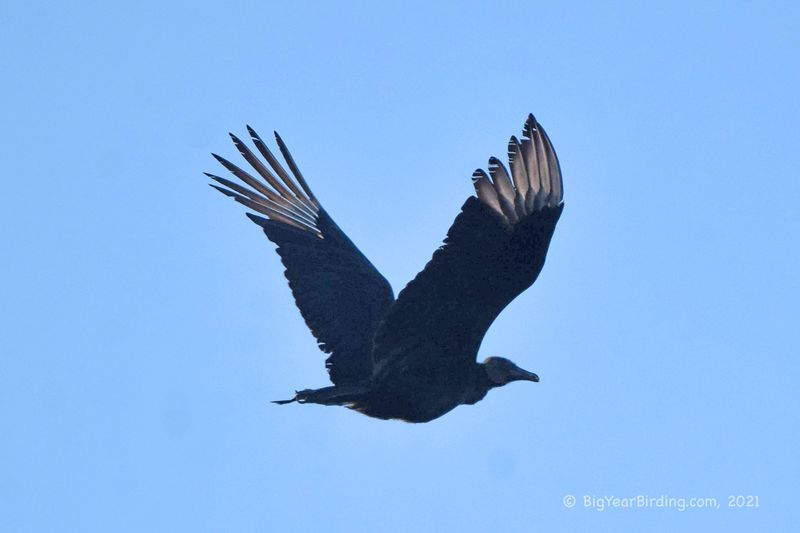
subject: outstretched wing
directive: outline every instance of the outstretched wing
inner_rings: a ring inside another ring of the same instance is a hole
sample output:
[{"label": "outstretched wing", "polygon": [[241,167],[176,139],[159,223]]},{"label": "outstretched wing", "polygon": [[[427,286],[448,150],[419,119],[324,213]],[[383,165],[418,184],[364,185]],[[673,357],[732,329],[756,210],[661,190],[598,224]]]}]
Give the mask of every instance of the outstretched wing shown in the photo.
[{"label": "outstretched wing", "polygon": [[555,152],[545,132],[531,115],[526,122],[522,143],[512,136],[509,146],[510,174],[495,157],[489,160],[491,178],[480,169],[472,176],[477,195],[468,199],[450,229],[444,242],[423,270],[402,290],[376,334],[375,364],[381,365],[398,356],[408,357],[437,355],[448,367],[459,359],[472,363],[487,329],[503,308],[535,281],[543,266],[550,241],[563,207],[563,192],[560,168]]},{"label": "outstretched wing", "polygon": [[395,298],[387,281],[330,218],[311,191],[280,136],[275,135],[278,146],[295,179],[290,176],[256,133],[248,125],[248,130],[257,149],[269,164],[269,168],[238,138],[231,134],[234,144],[244,158],[257,173],[257,177],[214,153],[215,158],[245,185],[211,174],[205,174],[218,183],[211,186],[263,216],[247,213],[248,217],[262,228],[269,239],[276,244],[296,303],[306,323],[318,341],[320,349],[330,354],[326,362],[331,381],[335,384],[357,383],[370,377],[372,369],[372,339],[380,321]]}]

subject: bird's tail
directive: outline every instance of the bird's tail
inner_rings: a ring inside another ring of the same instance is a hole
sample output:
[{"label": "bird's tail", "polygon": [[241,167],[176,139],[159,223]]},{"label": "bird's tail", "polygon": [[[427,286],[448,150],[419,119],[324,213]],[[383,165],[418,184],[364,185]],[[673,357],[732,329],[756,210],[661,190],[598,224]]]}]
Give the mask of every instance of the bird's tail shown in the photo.
[{"label": "bird's tail", "polygon": [[345,406],[353,404],[363,399],[368,391],[367,387],[355,385],[347,385],[343,386],[332,386],[319,389],[308,389],[300,391],[296,391],[295,395],[292,399],[272,401],[274,403],[281,405],[295,402],[302,403],[313,403],[323,405],[330,405]]}]

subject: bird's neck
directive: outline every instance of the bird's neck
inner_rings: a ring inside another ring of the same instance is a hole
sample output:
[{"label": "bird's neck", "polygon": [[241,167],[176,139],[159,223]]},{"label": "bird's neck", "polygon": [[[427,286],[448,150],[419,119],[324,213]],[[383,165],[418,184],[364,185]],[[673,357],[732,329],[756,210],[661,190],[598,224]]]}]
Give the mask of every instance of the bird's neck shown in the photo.
[{"label": "bird's neck", "polygon": [[463,403],[468,404],[473,404],[483,399],[489,390],[495,386],[491,381],[486,372],[485,367],[482,363],[478,363],[475,368],[473,384],[466,395]]}]

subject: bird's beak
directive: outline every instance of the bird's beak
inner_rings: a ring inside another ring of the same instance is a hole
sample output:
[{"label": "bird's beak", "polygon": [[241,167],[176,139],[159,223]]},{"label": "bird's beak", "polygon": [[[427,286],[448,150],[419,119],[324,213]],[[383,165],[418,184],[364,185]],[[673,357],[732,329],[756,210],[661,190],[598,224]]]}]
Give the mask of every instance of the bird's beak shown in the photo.
[{"label": "bird's beak", "polygon": [[539,382],[539,378],[537,374],[530,372],[518,367],[516,367],[510,375],[512,381],[521,380],[525,380],[535,382]]}]

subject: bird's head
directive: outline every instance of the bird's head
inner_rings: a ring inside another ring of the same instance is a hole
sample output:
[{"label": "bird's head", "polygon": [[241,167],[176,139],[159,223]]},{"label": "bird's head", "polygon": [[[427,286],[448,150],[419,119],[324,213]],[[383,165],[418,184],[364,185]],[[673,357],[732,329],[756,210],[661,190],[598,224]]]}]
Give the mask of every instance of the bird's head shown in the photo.
[{"label": "bird's head", "polygon": [[534,373],[525,370],[519,367],[510,360],[500,357],[490,357],[485,360],[483,364],[490,382],[495,386],[502,386],[513,381],[524,380],[535,382],[539,382],[539,377]]}]

